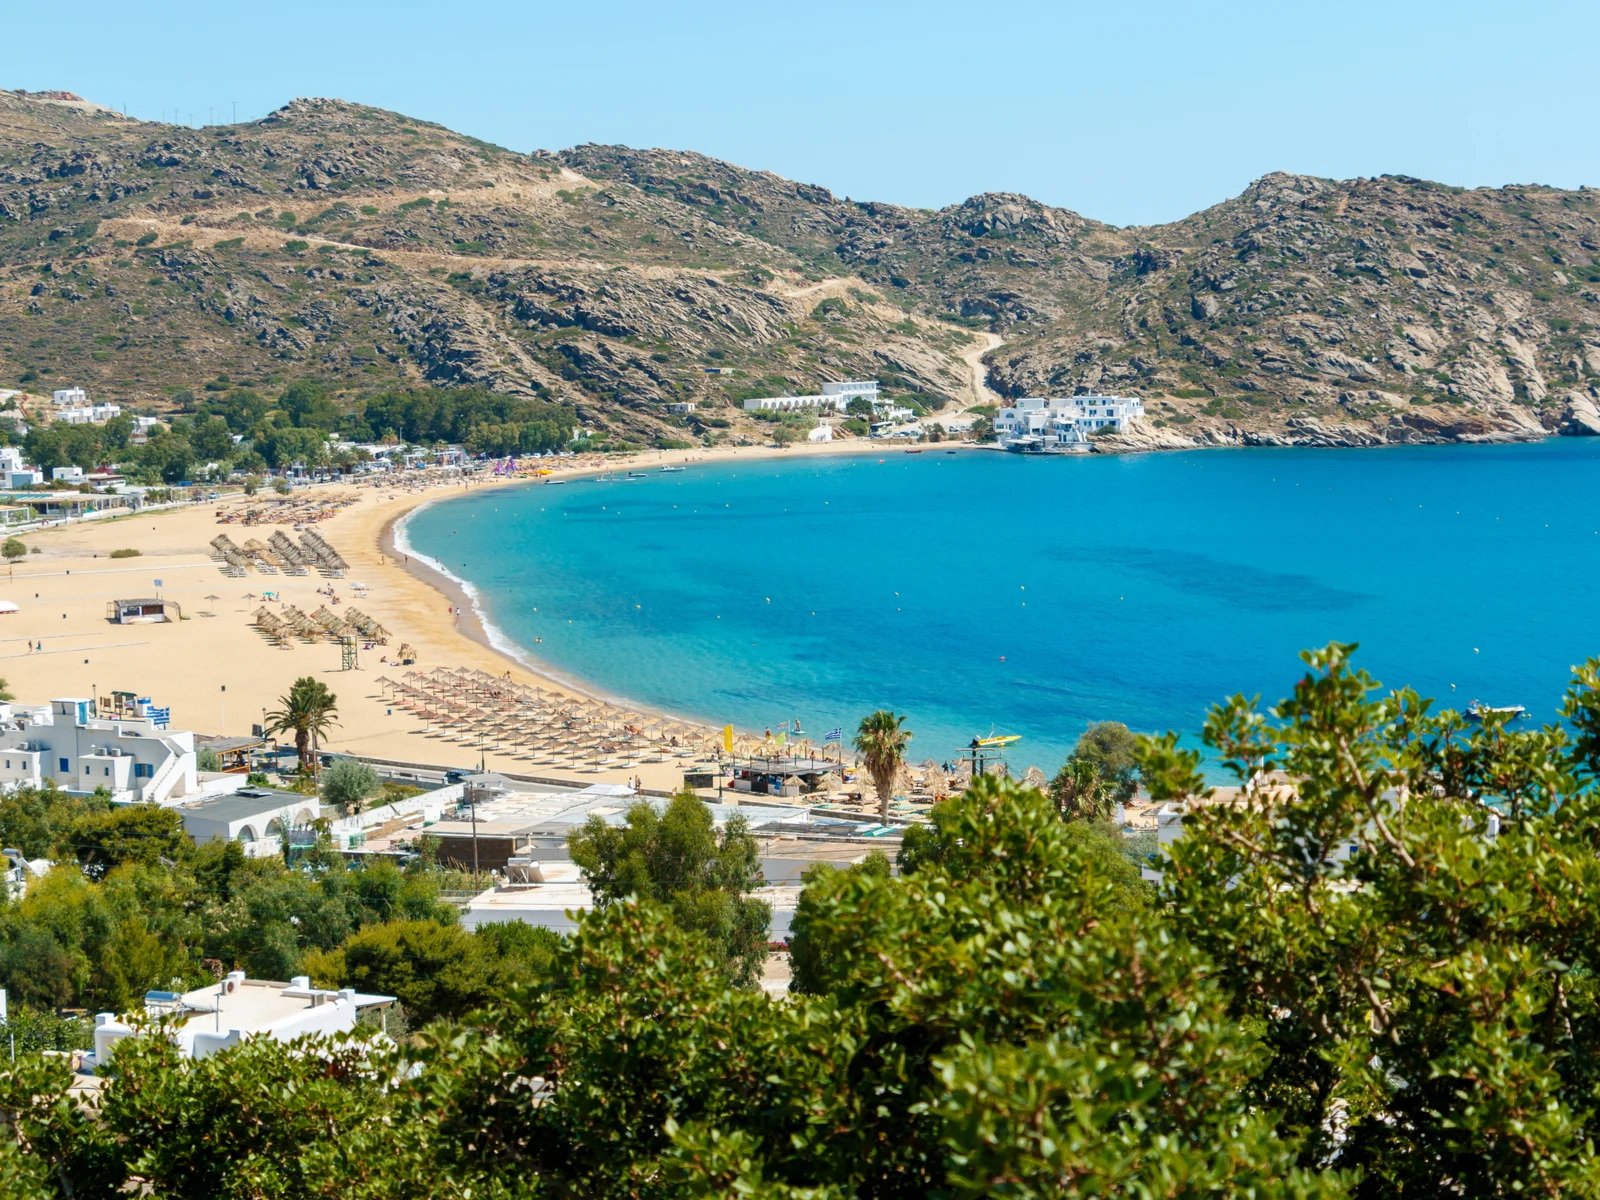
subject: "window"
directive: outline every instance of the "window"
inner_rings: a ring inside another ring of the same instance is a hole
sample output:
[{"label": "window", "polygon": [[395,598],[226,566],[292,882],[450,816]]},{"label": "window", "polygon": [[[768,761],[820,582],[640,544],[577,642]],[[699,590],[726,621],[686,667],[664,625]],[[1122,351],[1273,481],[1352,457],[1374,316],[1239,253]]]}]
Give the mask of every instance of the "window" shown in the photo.
[{"label": "window", "polygon": [[134,774],[135,778],[149,778],[153,776],[153,767],[151,764],[139,763],[134,763]]},{"label": "window", "polygon": [[61,772],[66,773],[70,771],[69,760],[63,757],[59,759],[59,768]]},{"label": "window", "polygon": [[111,774],[111,770],[109,766],[104,768],[104,775],[108,778]]}]

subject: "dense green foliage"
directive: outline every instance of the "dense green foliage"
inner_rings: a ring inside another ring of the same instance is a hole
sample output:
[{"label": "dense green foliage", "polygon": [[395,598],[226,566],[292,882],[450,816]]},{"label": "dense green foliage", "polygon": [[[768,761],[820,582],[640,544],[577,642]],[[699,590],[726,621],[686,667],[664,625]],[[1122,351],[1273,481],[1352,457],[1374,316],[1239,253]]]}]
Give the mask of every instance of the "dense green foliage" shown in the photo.
[{"label": "dense green foliage", "polygon": [[721,963],[720,973],[737,987],[753,987],[767,954],[765,933],[771,913],[766,902],[747,895],[761,880],[758,848],[741,816],[729,820],[719,835],[708,809],[691,790],[674,795],[661,812],[644,800],[630,807],[623,826],[612,825],[595,815],[569,836],[570,852],[590,886],[597,904],[604,907],[632,898],[660,902],[669,908],[677,925],[708,937]]},{"label": "dense green foliage", "polygon": [[303,965],[318,987],[352,986],[362,991],[397,996],[411,1016],[422,1021],[469,1012],[492,1002],[511,984],[546,970],[560,938],[549,931],[519,923],[488,926],[483,933],[470,933],[457,926],[430,920],[403,920],[365,927],[350,936],[335,950],[308,954]]},{"label": "dense green foliage", "polygon": [[[299,870],[288,870],[280,858],[248,859],[237,842],[194,844],[183,830],[179,812],[150,805],[113,806],[104,798],[22,788],[0,797],[0,843],[58,864],[30,885],[24,898],[0,907],[0,981],[14,1004],[45,1010],[59,1006],[125,1010],[150,989],[200,987],[220,969],[244,968],[252,977],[285,980],[334,955],[350,953],[353,965],[370,946],[396,940],[426,948],[431,929],[488,981],[417,1005],[427,1016],[464,1013],[539,966],[550,950],[540,933],[519,941],[507,933],[475,938],[456,928],[456,910],[438,900],[440,874],[420,863],[405,872],[384,861],[353,868],[332,851],[313,849]],[[455,971],[458,965],[435,956],[439,971]]]},{"label": "dense green foliage", "polygon": [[397,441],[428,445],[449,442],[467,445],[472,451],[501,455],[534,453],[563,448],[578,428],[571,407],[466,388],[388,391],[363,398],[337,398],[314,380],[292,382],[273,400],[245,386],[208,395],[172,417],[141,446],[132,444],[133,420],[125,415],[99,425],[36,424],[22,440],[27,459],[48,473],[53,467],[75,465],[87,470],[104,465],[115,466],[147,482],[167,483],[275,468],[347,468],[362,460],[362,453],[335,450],[331,439],[359,442]]},{"label": "dense green foliage", "polygon": [[[109,1197],[118,1185],[160,1196],[783,1198],[910,1197],[1600,1197],[1596,896],[1600,873],[1600,660],[1582,667],[1560,726],[1516,732],[1495,719],[1474,726],[1404,690],[1379,697],[1339,645],[1313,655],[1291,698],[1264,714],[1240,696],[1212,711],[1204,737],[1246,788],[1237,804],[1194,804],[1153,889],[1092,821],[1062,821],[1048,796],[986,776],[907,840],[896,878],[883,865],[812,872],[802,904],[805,990],[780,1001],[727,984],[725,952],[648,893],[671,895],[666,817],[633,821],[604,859],[609,899],[521,985],[462,1024],[437,1023],[398,1047],[244,1045],[191,1065],[158,1038],[131,1040],[116,1051],[99,1119],[85,1119],[36,1059],[0,1073],[0,1103],[26,1154],[0,1153],[0,1189],[26,1196]],[[1158,797],[1204,797],[1198,756],[1170,735],[1141,742],[1140,774]]]}]

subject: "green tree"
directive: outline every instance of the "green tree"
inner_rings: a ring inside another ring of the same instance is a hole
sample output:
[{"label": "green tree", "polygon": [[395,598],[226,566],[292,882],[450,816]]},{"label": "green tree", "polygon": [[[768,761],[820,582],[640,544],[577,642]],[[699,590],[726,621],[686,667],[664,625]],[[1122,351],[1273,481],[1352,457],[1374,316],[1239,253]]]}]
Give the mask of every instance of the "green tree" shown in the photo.
[{"label": "green tree", "polygon": [[[1290,697],[1265,714],[1242,695],[1216,707],[1205,724],[1204,741],[1244,788],[1240,803],[1191,805],[1164,869],[1163,901],[1174,931],[1213,961],[1234,1021],[1260,1030],[1262,1063],[1246,1084],[1245,1102],[1274,1114],[1279,1134],[1301,1142],[1300,1162],[1361,1172],[1360,1196],[1435,1194],[1445,1185],[1467,1196],[1596,1194],[1594,1063],[1600,1047],[1600,993],[1588,983],[1598,965],[1588,892],[1600,819],[1593,737],[1600,659],[1581,667],[1564,709],[1568,724],[1515,732],[1497,717],[1476,726],[1405,689],[1385,693],[1350,661],[1355,647],[1336,643],[1304,656],[1308,669]],[[1171,733],[1141,742],[1141,771],[1153,796],[1179,803],[1208,795],[1195,750],[1182,750]]]},{"label": "green tree", "polygon": [[[339,1038],[292,1045],[257,1038],[199,1060],[185,1058],[172,1038],[151,1036],[119,1042],[113,1058],[114,1079],[92,1119],[93,1134],[118,1151],[121,1176],[110,1186],[91,1191],[89,1167],[104,1161],[79,1152],[66,1157],[82,1174],[83,1182],[66,1196],[115,1197],[125,1179],[136,1179],[154,1195],[184,1200],[223,1196],[303,1197],[351,1194],[399,1196],[420,1184],[402,1147],[410,1140],[402,1127],[390,1130],[392,1153],[354,1170],[344,1158],[355,1138],[372,1135],[395,1120],[393,1092],[385,1086],[381,1057],[359,1039]],[[95,1145],[87,1131],[74,1139],[73,1146]]]},{"label": "green tree", "polygon": [[74,856],[91,879],[101,879],[111,869],[123,863],[134,862],[150,864],[179,855],[188,841],[180,812],[153,804],[140,803],[120,806],[97,806],[81,813],[66,830],[60,844],[62,849]]},{"label": "green tree", "polygon": [[253,448],[262,455],[268,466],[279,469],[301,466],[311,468],[322,466],[327,460],[327,443],[325,431],[315,427],[303,428],[286,424],[264,424],[257,429],[253,438]]},{"label": "green tree", "polygon": [[205,405],[205,411],[223,418],[232,433],[248,434],[265,418],[270,409],[269,403],[257,393],[248,388],[235,388],[223,397],[209,398]]},{"label": "green tree", "polygon": [[27,556],[28,551],[26,545],[19,539],[10,536],[0,546],[0,555],[4,556],[8,562],[13,562]]},{"label": "green tree", "polygon": [[1073,760],[1093,763],[1111,789],[1114,802],[1125,803],[1134,796],[1138,788],[1137,756],[1139,745],[1138,739],[1123,723],[1107,721],[1094,723],[1079,737],[1072,756]]},{"label": "green tree", "polygon": [[397,921],[365,928],[352,935],[337,950],[308,954],[303,965],[316,984],[326,987],[352,986],[362,991],[396,996],[414,1018],[424,1022],[443,1016],[459,1017],[494,1000],[498,993],[494,959],[486,943],[459,927],[425,921]]},{"label": "green tree", "polygon": [[862,756],[863,765],[872,780],[880,802],[880,819],[887,821],[893,789],[905,762],[905,748],[914,735],[902,727],[906,717],[897,716],[890,710],[878,710],[861,720],[855,740],[855,748]]},{"label": "green tree", "polygon": [[267,724],[264,731],[270,736],[287,732],[293,732],[299,762],[302,769],[315,765],[318,741],[337,723],[336,697],[322,682],[309,675],[296,680],[288,693],[279,700],[280,707],[266,714]]},{"label": "green tree", "polygon": [[767,903],[747,895],[760,881],[759,849],[742,817],[730,818],[719,835],[707,805],[687,789],[672,797],[661,811],[641,800],[627,811],[625,824],[616,826],[595,815],[568,837],[570,853],[588,882],[597,904],[607,906],[634,897],[666,903],[680,927],[703,934],[716,949],[724,976],[737,987],[754,987],[767,954],[765,934],[771,912]]},{"label": "green tree", "polygon": [[1093,760],[1074,756],[1069,758],[1050,784],[1049,795],[1062,819],[1073,821],[1105,822],[1110,820],[1114,810],[1115,785],[1105,777],[1099,764]]},{"label": "green tree", "polygon": [[364,810],[366,801],[378,791],[381,785],[377,773],[371,765],[355,758],[339,758],[322,773],[319,784],[322,799],[348,817]]},{"label": "green tree", "polygon": [[197,417],[188,437],[193,450],[199,459],[219,462],[226,461],[235,448],[228,424],[224,419],[217,417]]},{"label": "green tree", "polygon": [[150,438],[142,449],[140,460],[146,470],[167,483],[178,483],[188,478],[194,462],[194,452],[190,443],[180,434],[170,431],[163,431]]},{"label": "green tree", "polygon": [[337,428],[341,413],[324,386],[312,381],[302,380],[292,384],[279,396],[277,408],[287,415],[294,426],[328,432]]},{"label": "green tree", "polygon": [[[822,921],[825,903],[818,898],[823,881],[831,875],[839,873],[839,869],[825,863],[819,863],[806,870],[802,877],[804,886],[791,921],[790,950],[791,981],[790,990],[796,994],[825,994],[837,977],[838,950],[830,941]],[[843,873],[849,875],[864,874],[888,878],[893,872],[889,857],[882,850],[872,850],[862,862],[845,868]]]}]

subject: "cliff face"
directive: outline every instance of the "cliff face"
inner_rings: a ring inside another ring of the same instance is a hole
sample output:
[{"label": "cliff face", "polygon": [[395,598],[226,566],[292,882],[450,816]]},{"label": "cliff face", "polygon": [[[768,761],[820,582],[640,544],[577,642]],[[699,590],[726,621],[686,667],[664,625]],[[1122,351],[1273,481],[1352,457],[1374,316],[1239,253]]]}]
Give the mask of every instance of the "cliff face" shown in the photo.
[{"label": "cliff face", "polygon": [[[1594,194],[1532,187],[1466,191],[1399,177],[1345,182],[1269,175],[1230,200],[1169,226],[1116,229],[1014,194],[984,194],[936,212],[839,198],[824,189],[685,152],[586,145],[556,154],[519,155],[401,115],[331,100],[299,100],[259,122],[194,130],[128,120],[85,101],[0,92],[0,385],[80,383],[111,398],[161,402],[178,392],[316,376],[350,391],[429,381],[473,383],[572,400],[590,422],[633,440],[693,436],[721,418],[738,435],[744,395],[813,391],[820,378],[867,375],[931,411],[975,398],[968,356],[980,330],[1006,339],[987,356],[988,382],[1006,396],[1098,389],[1142,396],[1153,420],[1126,444],[1363,444],[1600,432],[1600,232]],[[688,429],[665,408],[691,398],[702,410]]]}]

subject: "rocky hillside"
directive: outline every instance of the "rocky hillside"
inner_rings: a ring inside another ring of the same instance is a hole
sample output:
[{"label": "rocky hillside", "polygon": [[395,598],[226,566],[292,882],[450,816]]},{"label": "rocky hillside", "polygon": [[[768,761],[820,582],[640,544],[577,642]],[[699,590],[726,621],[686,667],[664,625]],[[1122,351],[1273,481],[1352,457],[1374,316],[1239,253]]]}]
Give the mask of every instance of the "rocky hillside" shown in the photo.
[{"label": "rocky hillside", "polygon": [[[1600,239],[1593,193],[1534,188],[1467,191],[1401,178],[1338,182],[1274,174],[1238,197],[1172,225],[1118,230],[1013,194],[985,194],[936,212],[836,197],[825,189],[683,152],[592,145],[524,156],[397,114],[331,100],[298,100],[261,121],[198,130],[133,121],[64,93],[0,95],[0,386],[81,383],[98,395],[161,408],[179,394],[316,377],[350,394],[401,384],[468,383],[574,402],[585,421],[634,443],[752,431],[736,406],[745,395],[813,391],[819,379],[866,375],[931,411],[984,400],[970,368],[983,332],[1006,340],[987,356],[987,382],[1004,396],[1095,389],[1143,395],[1153,416],[1138,444],[1338,443],[1511,437],[1600,430],[1593,383],[1600,378]],[[697,400],[695,420],[670,417],[668,403]]]}]

